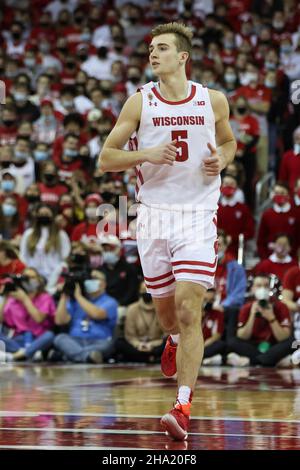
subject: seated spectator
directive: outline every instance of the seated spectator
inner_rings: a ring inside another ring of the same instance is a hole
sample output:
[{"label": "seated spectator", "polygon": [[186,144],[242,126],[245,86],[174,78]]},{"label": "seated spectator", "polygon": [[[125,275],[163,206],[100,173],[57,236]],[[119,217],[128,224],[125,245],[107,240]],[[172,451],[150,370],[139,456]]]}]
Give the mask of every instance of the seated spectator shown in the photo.
[{"label": "seated spectator", "polygon": [[273,203],[271,208],[265,210],[262,215],[259,226],[257,241],[257,250],[261,259],[266,259],[273,252],[270,244],[274,242],[276,235],[283,233],[289,236],[292,243],[292,249],[291,254],[294,255],[300,243],[300,236],[299,232],[300,224],[300,215],[292,206],[292,202],[290,197],[288,188],[285,183],[280,182],[276,182],[271,193]]},{"label": "seated spectator", "polygon": [[46,144],[52,144],[55,140],[62,127],[54,111],[54,107],[51,100],[46,98],[41,101],[40,107],[41,111],[41,116],[35,121],[34,126],[34,139],[38,142],[42,142]]},{"label": "seated spectator", "polygon": [[9,166],[9,171],[12,175],[16,177],[17,185],[15,191],[22,195],[29,185],[35,181],[35,174],[34,161],[31,155],[30,143],[28,139],[24,137],[18,136],[14,148],[14,156],[13,163]]},{"label": "seated spectator", "polygon": [[292,149],[285,152],[283,156],[280,164],[279,175],[279,179],[287,184],[291,193],[293,193],[296,182],[296,180],[300,178],[300,125],[295,130],[293,134],[294,145]]},{"label": "seated spectator", "polygon": [[14,145],[16,141],[17,133],[17,117],[15,107],[6,105],[3,109],[0,129],[0,146],[7,145]]},{"label": "seated spectator", "polygon": [[66,282],[64,289],[58,304],[55,316],[55,321],[56,325],[69,325],[69,330],[68,334],[61,333],[55,338],[54,343],[55,348],[64,356],[69,360],[76,363],[81,362],[101,363],[104,357],[108,356],[112,353],[114,331],[117,319],[117,302],[106,293],[106,282],[105,275],[101,272],[97,270],[92,270],[89,278],[83,281],[83,288],[77,282],[75,288],[70,290]]},{"label": "seated spectator", "polygon": [[[285,303],[289,310],[292,317],[293,323],[294,328],[293,329],[294,338],[300,342],[300,269],[299,265],[293,267],[286,271],[283,281],[282,302]],[[298,259],[300,262],[300,249],[298,252]]]},{"label": "seated spectator", "polygon": [[95,193],[87,196],[85,200],[85,221],[81,223],[74,227],[71,237],[71,241],[88,241],[88,238],[97,239],[97,226],[99,222],[100,217],[97,213],[98,208],[103,202],[102,198],[99,194]]},{"label": "seated spectator", "polygon": [[6,241],[0,241],[0,277],[13,274],[21,274],[24,270],[26,266],[18,257],[17,252],[15,248],[10,242]]},{"label": "seated spectator", "polygon": [[60,183],[56,166],[53,161],[46,161],[41,167],[41,174],[40,176],[41,182],[38,183],[40,194],[40,201],[53,207],[57,206],[60,197],[68,192],[68,189],[65,184]]},{"label": "seated spectator", "polygon": [[214,301],[213,310],[223,313],[225,324],[225,336],[228,338],[235,335],[237,319],[239,308],[243,305],[247,286],[247,279],[245,270],[242,265],[238,264],[235,258],[228,252],[228,248],[230,241],[230,237],[223,231],[218,231],[218,263],[215,278],[215,283],[216,291],[214,297]]},{"label": "seated spectator", "polygon": [[151,295],[146,292],[145,282],[141,282],[139,289],[139,300],[128,307],[125,318],[125,338],[121,338],[117,341],[116,348],[117,357],[119,361],[142,362],[159,362],[164,348],[163,332],[158,322],[156,315],[154,306]]},{"label": "seated spectator", "polygon": [[58,170],[59,176],[62,181],[66,179],[71,177],[74,171],[83,168],[83,159],[79,157],[79,137],[74,134],[67,134],[64,138],[62,149],[63,150],[59,150],[53,154],[53,160]]},{"label": "seated spectator", "polygon": [[271,295],[269,284],[269,277],[261,275],[254,278],[253,285],[251,291],[255,300],[252,300],[243,306],[239,312],[237,336],[230,338],[227,344],[229,353],[227,357],[227,364],[234,366],[244,366],[253,365],[274,366],[282,360],[286,355],[286,349],[291,343],[291,318],[287,306]]},{"label": "seated spectator", "polygon": [[274,238],[273,249],[273,253],[269,257],[269,258],[261,261],[255,266],[254,271],[255,274],[263,274],[268,275],[273,274],[277,276],[281,283],[285,274],[289,268],[297,265],[297,262],[290,255],[291,248],[291,244],[290,240],[288,236],[284,234],[279,234]]},{"label": "seated spectator", "polygon": [[17,201],[15,197],[11,196],[7,196],[2,200],[2,204],[0,208],[0,234],[3,240],[9,240],[16,246],[18,246],[20,242],[21,236],[24,230],[24,223],[19,214],[18,215],[18,210]]},{"label": "seated spectator", "polygon": [[8,196],[11,196],[17,200],[17,204],[18,212],[22,220],[24,220],[27,213],[28,207],[28,203],[24,197],[16,192],[17,181],[14,175],[8,170],[4,170],[1,175],[0,192],[0,200],[1,204]]},{"label": "seated spectator", "polygon": [[10,282],[6,283],[2,295],[4,295],[4,302],[1,308],[0,317],[2,318],[6,333],[1,333],[0,338],[5,344],[7,353],[13,353],[6,359],[19,360],[30,358],[42,359],[42,352],[48,350],[52,343],[54,335],[51,330],[54,324],[55,303],[51,296],[44,291],[44,280],[34,268],[26,268],[23,272],[24,277],[21,282],[21,287],[15,286]]},{"label": "seated spectator", "polygon": [[53,271],[57,269],[69,255],[71,249],[68,235],[63,231],[58,229],[54,220],[54,213],[52,208],[45,204],[41,204],[37,207],[36,216],[32,227],[27,229],[22,236],[20,247],[20,256],[26,265],[34,267],[41,275],[48,279]]},{"label": "seated spectator", "polygon": [[16,105],[16,113],[19,120],[27,121],[32,122],[36,121],[39,118],[40,114],[38,107],[31,103],[29,99],[29,86],[25,83],[20,83],[15,85],[14,90],[14,98]]},{"label": "seated spectator", "polygon": [[41,142],[38,142],[35,147],[33,153],[34,159],[37,165],[38,164],[39,166],[40,163],[44,161],[49,160],[50,156],[50,150],[49,146],[45,143]]},{"label": "seated spectator", "polygon": [[221,187],[221,197],[219,202],[218,215],[218,227],[231,237],[231,242],[227,249],[229,253],[230,253],[236,258],[238,250],[238,243],[239,235],[243,234],[246,241],[254,237],[254,220],[249,208],[247,205],[236,201],[237,180],[234,177],[225,175]]},{"label": "seated spectator", "polygon": [[117,236],[111,235],[105,235],[100,238],[100,242],[103,250],[103,265],[100,269],[106,274],[107,284],[107,293],[116,299],[121,306],[127,306],[137,300],[138,296],[138,284],[137,271],[135,266],[126,262],[121,252],[121,243]]},{"label": "seated spectator", "polygon": [[202,328],[204,340],[204,353],[202,365],[206,366],[211,365],[221,365],[223,361],[223,355],[226,349],[226,343],[221,340],[224,332],[224,314],[222,311],[214,309],[214,305],[216,292],[214,289],[209,289],[206,293],[204,297]]},{"label": "seated spectator", "polygon": [[243,188],[245,180],[245,172],[243,167],[240,162],[234,161],[228,164],[225,170],[224,176],[232,176],[237,180],[238,186],[236,190],[235,196],[236,202],[245,203],[245,198],[244,191],[240,188]]}]

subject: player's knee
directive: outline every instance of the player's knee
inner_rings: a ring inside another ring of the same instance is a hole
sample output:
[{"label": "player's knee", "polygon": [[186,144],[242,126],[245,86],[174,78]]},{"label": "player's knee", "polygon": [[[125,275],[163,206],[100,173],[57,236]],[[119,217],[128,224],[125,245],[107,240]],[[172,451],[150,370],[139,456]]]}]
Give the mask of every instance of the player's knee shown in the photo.
[{"label": "player's knee", "polygon": [[186,326],[186,327],[195,325],[199,318],[199,308],[197,309],[196,310],[195,305],[192,299],[184,298],[179,298],[176,303],[177,313],[177,317],[179,322],[182,326]]}]

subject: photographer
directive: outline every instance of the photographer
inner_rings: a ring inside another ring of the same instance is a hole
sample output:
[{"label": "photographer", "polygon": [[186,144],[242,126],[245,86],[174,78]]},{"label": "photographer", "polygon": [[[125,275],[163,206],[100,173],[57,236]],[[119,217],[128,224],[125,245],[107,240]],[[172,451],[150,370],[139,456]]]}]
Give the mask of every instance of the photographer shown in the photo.
[{"label": "photographer", "polygon": [[254,278],[253,285],[251,290],[255,300],[244,305],[239,312],[237,337],[229,339],[228,344],[228,349],[227,364],[235,366],[243,366],[260,364],[264,366],[275,366],[286,354],[286,344],[290,342],[291,330],[291,321],[288,309],[283,303],[270,296],[269,277],[264,275],[259,275]]},{"label": "photographer", "polygon": [[146,292],[146,288],[143,281],[140,285],[139,295],[140,297],[138,301],[130,305],[126,313],[125,322],[125,338],[118,339],[116,346],[118,360],[124,361],[141,362],[152,362],[159,361],[164,348],[163,333],[156,316],[154,306],[151,295]]},{"label": "photographer", "polygon": [[64,290],[59,301],[55,315],[55,321],[56,325],[65,325],[69,324],[69,334],[62,333],[57,336],[54,341],[55,346],[68,360],[78,363],[84,362],[101,363],[105,354],[109,355],[112,349],[114,331],[117,319],[117,301],[105,293],[106,285],[106,279],[104,274],[97,270],[92,270],[90,276],[83,281],[83,289],[77,281],[74,286],[74,291],[72,294],[72,284],[66,282]]},{"label": "photographer", "polygon": [[21,277],[12,277],[12,279],[4,284],[2,293],[4,300],[0,313],[0,322],[2,318],[5,332],[0,334],[0,340],[4,342],[8,353],[13,353],[9,358],[15,360],[20,360],[28,358],[37,358],[41,359],[41,353],[47,350],[51,346],[54,336],[51,330],[54,325],[55,304],[53,299],[49,294],[44,291],[44,280],[35,269],[30,268],[26,268]]}]

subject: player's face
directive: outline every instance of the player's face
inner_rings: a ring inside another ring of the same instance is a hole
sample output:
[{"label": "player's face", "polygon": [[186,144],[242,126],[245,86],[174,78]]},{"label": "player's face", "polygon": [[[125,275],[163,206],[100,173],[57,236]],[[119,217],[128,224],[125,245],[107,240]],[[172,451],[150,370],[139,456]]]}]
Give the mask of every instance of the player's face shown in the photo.
[{"label": "player's face", "polygon": [[153,38],[149,47],[149,58],[150,64],[155,75],[160,76],[165,74],[169,74],[177,71],[183,58],[186,53],[182,52],[178,52],[176,47],[175,40],[175,36],[172,34],[163,34]]}]

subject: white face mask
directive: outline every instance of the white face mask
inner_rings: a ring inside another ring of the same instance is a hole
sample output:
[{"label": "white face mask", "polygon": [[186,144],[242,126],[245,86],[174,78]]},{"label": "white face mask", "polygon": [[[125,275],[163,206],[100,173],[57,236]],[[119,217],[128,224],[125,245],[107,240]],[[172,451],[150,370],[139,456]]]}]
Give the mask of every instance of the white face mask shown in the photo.
[{"label": "white face mask", "polygon": [[256,81],[258,80],[258,76],[256,73],[250,72],[246,72],[242,74],[241,73],[240,81],[243,86],[248,86],[251,82]]},{"label": "white face mask", "polygon": [[115,265],[119,261],[120,257],[117,253],[113,252],[104,252],[103,255],[103,262],[108,264]]},{"label": "white face mask", "polygon": [[258,300],[269,300],[270,294],[269,288],[264,287],[260,287],[255,289],[254,295],[257,301]]},{"label": "white face mask", "polygon": [[92,218],[97,218],[97,208],[95,207],[89,207],[85,209],[85,213],[87,218],[94,219]]},{"label": "white face mask", "polygon": [[88,279],[84,281],[84,287],[86,291],[88,294],[92,294],[100,290],[102,283],[101,285],[101,280],[97,279]]},{"label": "white face mask", "polygon": [[294,146],[294,152],[296,155],[300,154],[300,144],[295,143]]}]

